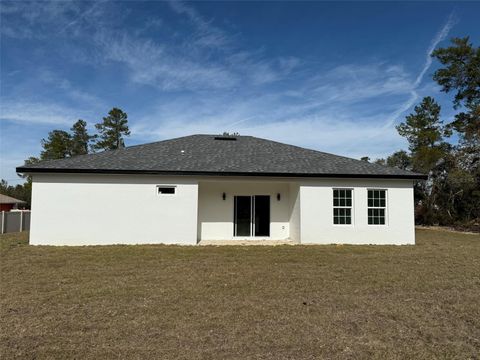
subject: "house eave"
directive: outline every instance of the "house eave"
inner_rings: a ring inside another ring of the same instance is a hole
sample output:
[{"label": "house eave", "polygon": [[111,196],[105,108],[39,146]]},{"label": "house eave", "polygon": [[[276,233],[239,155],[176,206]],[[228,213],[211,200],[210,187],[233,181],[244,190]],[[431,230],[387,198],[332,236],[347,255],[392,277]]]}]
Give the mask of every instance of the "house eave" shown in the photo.
[{"label": "house eave", "polygon": [[360,178],[364,179],[368,178],[377,179],[393,179],[416,180],[427,180],[427,175],[411,173],[403,175],[381,174],[359,174],[337,173],[292,173],[270,172],[237,172],[227,171],[223,172],[211,171],[177,171],[155,170],[137,170],[115,169],[66,169],[44,168],[17,167],[15,172],[23,174],[48,173],[83,174],[111,174],[130,175],[135,174],[177,176],[224,176],[226,177],[235,176],[274,177],[307,178]]}]

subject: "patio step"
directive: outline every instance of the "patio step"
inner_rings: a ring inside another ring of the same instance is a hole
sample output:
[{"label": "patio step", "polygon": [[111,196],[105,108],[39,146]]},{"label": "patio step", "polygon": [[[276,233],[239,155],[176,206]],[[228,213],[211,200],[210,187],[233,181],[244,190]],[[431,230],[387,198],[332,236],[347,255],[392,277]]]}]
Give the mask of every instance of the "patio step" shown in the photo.
[{"label": "patio step", "polygon": [[206,246],[222,246],[226,245],[243,246],[266,246],[289,245],[296,245],[297,243],[292,240],[201,240],[197,245]]}]

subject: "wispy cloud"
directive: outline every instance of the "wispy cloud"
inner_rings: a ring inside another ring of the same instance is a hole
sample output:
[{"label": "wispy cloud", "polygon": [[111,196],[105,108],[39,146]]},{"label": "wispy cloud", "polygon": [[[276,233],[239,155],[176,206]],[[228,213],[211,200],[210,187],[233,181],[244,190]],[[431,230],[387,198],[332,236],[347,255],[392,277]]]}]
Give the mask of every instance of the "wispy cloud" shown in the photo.
[{"label": "wispy cloud", "polygon": [[410,97],[397,109],[390,115],[382,129],[383,130],[391,128],[392,124],[396,122],[398,118],[412,107],[418,99],[419,95],[417,90],[421,84],[426,73],[432,65],[432,59],[431,54],[440,42],[446,39],[450,31],[457,21],[458,21],[454,13],[451,13],[446,22],[433,38],[425,54],[425,62],[421,70],[415,79],[415,80],[410,86]]},{"label": "wispy cloud", "polygon": [[202,16],[192,7],[181,1],[169,1],[168,3],[174,12],[181,15],[186,15],[195,28],[195,32],[193,34],[193,38],[195,45],[200,46],[219,48],[230,43],[230,36],[222,30],[212,25],[212,21],[208,21]]},{"label": "wispy cloud", "polygon": [[446,22],[433,38],[426,52],[424,65],[413,82],[404,82],[402,86],[404,92],[408,93],[407,99],[403,102],[393,111],[385,117],[383,124],[366,135],[366,139],[369,140],[383,138],[389,134],[396,133],[395,125],[398,121],[400,117],[413,107],[420,97],[419,92],[419,88],[423,80],[425,74],[432,65],[432,60],[431,55],[433,51],[441,41],[445,40],[457,20],[453,12],[451,13]]},{"label": "wispy cloud", "polygon": [[102,100],[96,96],[88,92],[81,90],[78,86],[74,86],[69,80],[65,78],[60,76],[52,70],[44,68],[38,68],[37,79],[38,81],[46,84],[47,86],[56,88],[62,91],[64,95],[82,104],[87,105],[91,108],[97,108],[106,106]]},{"label": "wispy cloud", "polygon": [[411,77],[402,66],[382,63],[377,63],[371,62],[367,64],[343,64],[314,77],[309,81],[309,85],[314,84],[312,89],[308,90],[321,95],[327,100],[331,102],[345,102],[352,103],[371,98],[387,95],[393,95],[404,94],[410,91],[411,87]]},{"label": "wispy cloud", "polygon": [[[169,3],[172,10],[181,16],[185,16],[193,28],[193,32],[178,43],[172,42],[160,42],[132,35],[126,31],[117,30],[113,32],[101,28],[94,37],[100,51],[104,54],[104,59],[125,64],[131,72],[131,78],[133,82],[157,87],[162,90],[172,91],[181,90],[210,90],[234,88],[242,84],[252,86],[259,86],[271,83],[286,77],[299,65],[300,61],[294,57],[266,58],[262,51],[241,49],[234,45],[234,37],[212,24],[212,20],[207,20],[192,7],[182,2],[174,1]],[[216,52],[219,56],[212,56],[212,51]]]},{"label": "wispy cloud", "polygon": [[105,60],[118,62],[126,65],[130,72],[132,81],[136,83],[154,86],[164,90],[183,90],[214,89],[230,87],[237,82],[236,76],[223,67],[215,64],[199,63],[177,53],[169,46],[158,44],[153,41],[132,37],[125,33],[119,35],[108,32],[101,32],[95,38],[104,55]]},{"label": "wispy cloud", "polygon": [[446,39],[453,26],[457,23],[458,19],[456,18],[455,13],[452,12],[449,16],[446,22],[443,26],[438,32],[432,40],[430,45],[426,52],[425,59],[425,63],[423,67],[412,86],[415,90],[421,83],[425,74],[431,66],[432,62],[432,56],[431,58],[432,53],[440,42]]},{"label": "wispy cloud", "polygon": [[70,125],[76,120],[83,117],[88,118],[92,116],[90,110],[83,110],[78,108],[74,108],[54,103],[34,102],[26,100],[16,99],[4,99],[2,101],[2,105],[0,113],[0,121],[5,121],[35,124],[47,124],[55,126],[63,126]]},{"label": "wispy cloud", "polygon": [[0,26],[0,32],[3,36],[21,39],[23,38],[34,39],[47,39],[52,36],[59,37],[67,31],[78,34],[80,27],[96,25],[102,23],[102,17],[103,9],[100,7],[106,2],[100,1],[93,4],[85,2],[65,1],[2,1],[0,4],[0,15],[2,18],[2,22]]},{"label": "wispy cloud", "polygon": [[61,31],[65,31],[74,26],[88,17],[90,17],[95,14],[95,13],[100,7],[102,3],[102,1],[98,1],[93,3],[90,7],[83,11],[82,11],[75,15],[75,17],[65,25]]},{"label": "wispy cloud", "polygon": [[83,46],[88,45],[82,54],[79,46],[72,48],[67,41],[61,42],[65,48],[61,56],[66,56],[71,52],[72,61],[81,61],[87,64],[112,62],[124,64],[133,83],[152,86],[165,91],[230,89],[241,85],[260,86],[286,78],[301,62],[293,56],[274,58],[267,58],[262,51],[239,48],[236,44],[237,36],[229,33],[214,25],[214,20],[205,18],[192,6],[183,2],[173,1],[168,4],[171,11],[190,26],[192,30],[179,35],[167,27],[159,27],[165,40],[152,39],[145,35],[145,26],[158,27],[162,20],[158,18],[152,19],[139,31],[131,31],[112,21],[112,13],[121,24],[123,17],[115,11],[113,3],[101,1],[92,3],[82,2],[1,2],[2,22],[0,29],[2,35],[7,37],[49,40],[56,38],[76,38]]}]

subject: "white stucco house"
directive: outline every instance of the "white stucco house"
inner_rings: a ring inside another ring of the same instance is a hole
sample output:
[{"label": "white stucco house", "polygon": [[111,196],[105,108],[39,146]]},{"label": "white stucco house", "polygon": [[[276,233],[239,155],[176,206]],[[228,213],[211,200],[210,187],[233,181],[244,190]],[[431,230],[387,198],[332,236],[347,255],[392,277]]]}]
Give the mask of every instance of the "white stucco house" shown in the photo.
[{"label": "white stucco house", "polygon": [[30,243],[38,245],[157,244],[155,243],[195,245],[204,240],[288,240],[308,244],[415,244],[413,184],[415,180],[424,179],[424,175],[249,136],[193,135],[169,140],[58,160],[46,161],[17,168],[17,172],[31,175],[33,179]]}]

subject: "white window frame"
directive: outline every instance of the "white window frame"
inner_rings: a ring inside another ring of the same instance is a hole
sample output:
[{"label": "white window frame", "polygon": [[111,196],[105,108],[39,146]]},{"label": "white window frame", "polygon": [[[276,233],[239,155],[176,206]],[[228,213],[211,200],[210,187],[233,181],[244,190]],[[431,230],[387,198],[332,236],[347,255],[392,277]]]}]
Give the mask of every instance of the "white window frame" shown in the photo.
[{"label": "white window frame", "polygon": [[[343,188],[339,187],[334,187],[336,188],[332,188],[332,200],[331,204],[332,208],[332,224],[335,226],[353,226],[354,224],[354,189],[350,187]],[[335,199],[334,194],[335,190],[350,190],[351,192],[351,206],[339,206],[341,205],[335,206],[334,203]],[[350,218],[351,222],[348,224],[335,224],[335,209],[350,209]]]},{"label": "white window frame", "polygon": [[[388,206],[389,202],[388,195],[388,189],[382,188],[368,188],[367,191],[367,225],[370,226],[388,226]],[[384,191],[385,193],[385,206],[369,206],[368,202],[369,198],[368,193],[370,191]],[[369,222],[369,218],[368,211],[371,209],[383,209],[384,211],[384,224],[370,224]]]},{"label": "white window frame", "polygon": [[[177,186],[175,185],[165,185],[161,184],[163,185],[156,185],[156,192],[157,196],[175,196],[177,192]],[[173,194],[169,193],[161,193],[160,190],[162,188],[173,188],[174,190]]]}]

